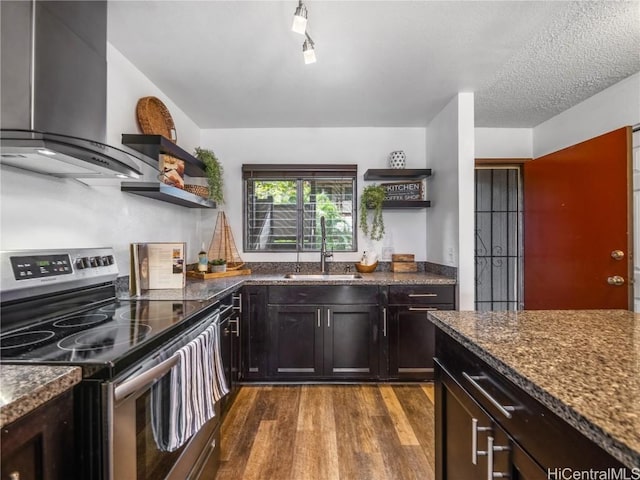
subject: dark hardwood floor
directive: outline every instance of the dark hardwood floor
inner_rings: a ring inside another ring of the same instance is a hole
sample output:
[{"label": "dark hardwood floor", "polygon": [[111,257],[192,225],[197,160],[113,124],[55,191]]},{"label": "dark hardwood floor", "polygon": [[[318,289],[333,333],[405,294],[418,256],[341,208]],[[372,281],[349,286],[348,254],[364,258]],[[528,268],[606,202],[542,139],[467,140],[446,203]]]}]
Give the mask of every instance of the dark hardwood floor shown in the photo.
[{"label": "dark hardwood floor", "polygon": [[221,465],[216,480],[266,479],[271,480],[328,480],[332,479],[361,480],[432,480],[434,476],[434,427],[433,386],[429,384],[401,385],[381,384],[377,385],[308,385],[242,386],[222,426]]}]

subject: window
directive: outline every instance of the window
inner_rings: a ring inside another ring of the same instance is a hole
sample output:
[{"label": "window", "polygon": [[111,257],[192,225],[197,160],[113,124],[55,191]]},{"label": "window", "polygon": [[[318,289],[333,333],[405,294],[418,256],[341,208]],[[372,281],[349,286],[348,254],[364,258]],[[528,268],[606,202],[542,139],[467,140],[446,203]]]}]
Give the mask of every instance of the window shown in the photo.
[{"label": "window", "polygon": [[357,251],[355,216],[355,201],[357,165],[300,165],[254,164],[243,166],[245,204],[244,219],[244,251],[282,252],[319,251],[321,247],[320,218],[325,217],[327,249],[335,251]]}]

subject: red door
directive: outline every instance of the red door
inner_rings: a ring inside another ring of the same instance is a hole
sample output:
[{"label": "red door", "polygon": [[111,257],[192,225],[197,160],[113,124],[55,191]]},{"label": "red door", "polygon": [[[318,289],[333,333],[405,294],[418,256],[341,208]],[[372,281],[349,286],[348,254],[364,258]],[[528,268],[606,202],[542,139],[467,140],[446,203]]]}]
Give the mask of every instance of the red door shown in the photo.
[{"label": "red door", "polygon": [[[630,309],[633,297],[632,281],[632,222],[631,127],[625,127],[581,143],[525,163],[523,177],[524,191],[524,309],[592,309],[607,308]],[[621,259],[614,258],[619,251],[624,255]]]}]

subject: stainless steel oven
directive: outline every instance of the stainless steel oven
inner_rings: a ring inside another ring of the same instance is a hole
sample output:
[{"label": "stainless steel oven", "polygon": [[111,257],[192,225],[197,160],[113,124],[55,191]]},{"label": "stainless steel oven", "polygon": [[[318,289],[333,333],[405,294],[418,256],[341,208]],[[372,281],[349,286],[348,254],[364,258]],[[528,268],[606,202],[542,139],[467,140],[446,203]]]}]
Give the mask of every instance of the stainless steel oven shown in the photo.
[{"label": "stainless steel oven", "polygon": [[[212,478],[207,473],[214,466],[218,456],[220,403],[214,404],[215,415],[200,425],[178,449],[168,449],[158,440],[157,427],[164,421],[156,406],[164,397],[160,387],[174,369],[177,352],[207,332],[215,331],[220,339],[219,323],[232,314],[232,305],[206,300],[130,300],[117,298],[115,284],[118,272],[112,248],[1,252],[0,359],[2,363],[25,364],[72,365],[82,367],[83,380],[74,388],[76,472],[76,477],[107,480]],[[203,355],[196,370],[220,359],[220,349],[215,348],[215,355]]]},{"label": "stainless steel oven", "polygon": [[[178,360],[176,351],[195,338],[211,325],[220,328],[221,322],[232,315],[232,305],[222,307],[218,306],[194,327],[135,367],[112,382],[108,382],[103,385],[106,409],[107,452],[111,466],[108,479],[177,479],[198,478],[206,471],[216,464],[219,457],[219,430],[220,404],[216,404],[216,416],[205,423],[203,427],[184,444],[176,450],[169,452],[158,445],[157,433],[153,429],[154,418],[161,414],[154,406],[154,388],[172,371]],[[160,391],[160,395],[169,395],[168,391]]]}]

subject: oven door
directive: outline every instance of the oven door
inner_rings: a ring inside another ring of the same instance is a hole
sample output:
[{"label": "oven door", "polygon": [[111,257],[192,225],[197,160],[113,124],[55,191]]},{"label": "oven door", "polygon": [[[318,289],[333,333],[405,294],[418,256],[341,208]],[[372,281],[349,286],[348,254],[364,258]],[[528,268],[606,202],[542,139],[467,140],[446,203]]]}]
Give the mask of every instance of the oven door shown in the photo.
[{"label": "oven door", "polygon": [[195,479],[216,468],[219,457],[219,431],[220,403],[215,404],[216,415],[207,422],[186,442],[176,450],[169,452],[158,446],[153,426],[155,411],[152,398],[154,384],[167,376],[178,358],[171,355],[214,322],[218,322],[222,315],[227,313],[225,307],[223,312],[217,310],[163,351],[142,363],[134,372],[111,383],[105,384],[106,418],[108,436],[105,455],[108,460],[106,467],[108,471],[105,477],[110,480],[129,479],[133,480],[160,479]]}]

